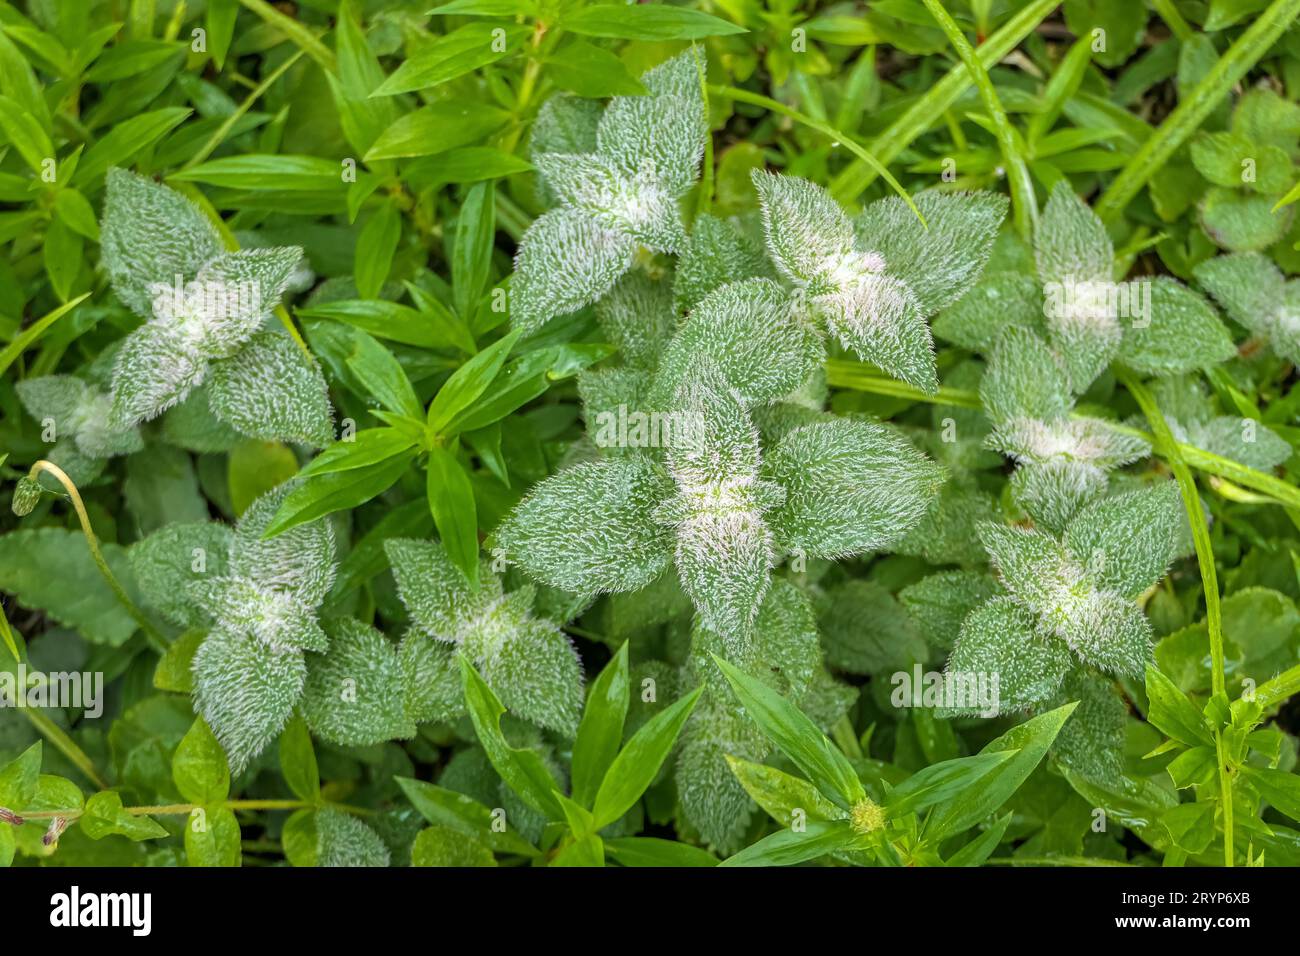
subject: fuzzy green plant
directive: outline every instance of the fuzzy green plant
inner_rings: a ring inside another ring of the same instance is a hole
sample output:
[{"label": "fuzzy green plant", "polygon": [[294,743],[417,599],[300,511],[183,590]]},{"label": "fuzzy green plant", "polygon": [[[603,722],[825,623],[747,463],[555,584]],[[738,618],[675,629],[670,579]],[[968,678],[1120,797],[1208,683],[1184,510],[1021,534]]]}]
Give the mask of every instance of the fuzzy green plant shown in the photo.
[{"label": "fuzzy green plant", "polygon": [[1300,688],[1300,297],[1296,0],[1249,3],[744,3],[454,2],[429,11],[386,2],[30,3],[0,8],[0,478],[11,495],[0,542],[0,866],[591,867],[1300,866],[1296,701]]}]

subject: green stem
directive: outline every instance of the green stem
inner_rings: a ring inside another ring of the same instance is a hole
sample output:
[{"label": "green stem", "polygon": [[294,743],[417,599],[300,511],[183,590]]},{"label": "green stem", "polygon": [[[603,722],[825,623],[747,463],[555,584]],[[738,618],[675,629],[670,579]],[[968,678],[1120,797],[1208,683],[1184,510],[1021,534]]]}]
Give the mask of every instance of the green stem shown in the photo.
[{"label": "green stem", "polygon": [[711,93],[759,106],[786,116],[812,129],[845,146],[886,181],[907,204],[924,225],[925,220],[908,193],[876,157],[846,134],[816,119],[763,95],[734,87],[709,85],[707,89]]},{"label": "green stem", "polygon": [[305,51],[299,49],[252,90],[231,115],[227,117],[202,146],[180,169],[186,170],[198,165],[208,158],[222,143],[238,121],[266,91],[304,55]]},{"label": "green stem", "polygon": [[329,73],[337,73],[337,63],[335,55],[313,32],[300,22],[284,14],[264,0],[239,0],[242,6],[258,15],[267,23],[278,29],[291,41]]},{"label": "green stem", "polygon": [[90,758],[84,751],[66,732],[38,710],[23,707],[22,712],[38,731],[44,736],[100,790],[107,789],[109,785],[99,774]]},{"label": "green stem", "polygon": [[939,0],[922,0],[927,9],[936,20],[967,69],[977,88],[994,127],[1007,175],[1012,199],[1014,220],[1017,230],[1023,238],[1031,239],[1037,216],[1037,203],[1031,177],[1015,134],[987,71],[966,37]]},{"label": "green stem", "polygon": [[[867,144],[867,150],[883,163],[890,163],[943,117],[944,113],[972,86],[973,78],[965,63],[958,63],[897,119]],[[977,50],[978,61],[986,70],[990,69],[1016,48],[1058,5],[1058,0],[1032,0],[982,43]],[[875,168],[862,160],[848,165],[831,182],[831,193],[842,202],[849,202],[857,198],[876,178]]]},{"label": "green stem", "polygon": [[[1222,616],[1216,566],[1206,521],[1195,480],[1154,397],[1132,372],[1120,368],[1116,374],[1138,404],[1151,426],[1156,446],[1162,449],[1177,481],[1190,522],[1195,549],[1202,579],[1206,608],[1206,621],[1210,647],[1212,690],[1215,695],[1226,693]],[[1234,867],[1233,839],[1234,835],[1232,793],[1221,733],[1216,727],[1214,734],[1224,832],[1225,866]]]},{"label": "green stem", "polygon": [[118,600],[140,627],[150,644],[160,653],[167,651],[167,643],[141,610],[129,596],[104,558],[83,501],[76,486],[60,467],[46,460],[39,460],[32,465],[29,476],[33,481],[41,471],[50,474],[64,487],[72,503],[94,562]]},{"label": "green stem", "polygon": [[1205,76],[1182,100],[1150,137],[1146,139],[1098,200],[1094,211],[1104,221],[1115,220],[1143,186],[1161,169],[1179,147],[1194,133],[1231,89],[1267,52],[1300,13],[1300,0],[1276,0],[1243,32]]},{"label": "green stem", "polygon": [[1156,12],[1180,42],[1185,43],[1193,39],[1196,35],[1194,30],[1181,15],[1171,0],[1153,0],[1152,4]]}]

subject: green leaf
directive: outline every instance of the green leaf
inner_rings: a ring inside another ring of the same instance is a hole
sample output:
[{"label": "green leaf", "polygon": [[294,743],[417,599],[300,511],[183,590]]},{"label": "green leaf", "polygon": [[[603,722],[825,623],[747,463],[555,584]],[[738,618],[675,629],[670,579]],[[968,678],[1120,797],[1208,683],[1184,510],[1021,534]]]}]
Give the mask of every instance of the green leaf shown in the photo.
[{"label": "green leaf", "polygon": [[652,837],[623,837],[603,840],[606,855],[621,865],[629,867],[709,867],[718,865],[719,861],[706,851],[688,844]]},{"label": "green leaf", "polygon": [[428,429],[434,434],[442,434],[459,414],[470,407],[488,388],[497,376],[506,358],[520,336],[517,329],[481,351],[457,369],[443,385],[429,406],[427,420]]},{"label": "green leaf", "polygon": [[186,107],[166,107],[128,118],[117,124],[85,151],[72,177],[72,185],[93,190],[109,168],[126,163],[164,137],[192,115],[193,110]]},{"label": "green leaf", "polygon": [[729,867],[746,866],[792,866],[851,847],[857,836],[847,821],[824,822],[810,821],[801,832],[785,828],[770,835],[723,861],[721,865]]},{"label": "green leaf", "polygon": [[959,800],[963,794],[974,788],[994,770],[1013,757],[1017,751],[1007,750],[984,753],[939,762],[925,767],[894,788],[888,795],[885,805],[887,818],[896,818],[911,812],[919,813],[942,802]]},{"label": "green leaf", "polygon": [[1279,812],[1295,820],[1300,821],[1300,777],[1294,773],[1271,769],[1242,766],[1240,770],[1252,787]]},{"label": "green leaf", "polygon": [[587,98],[603,98],[612,96],[645,94],[646,88],[628,69],[622,60],[610,51],[579,39],[575,39],[563,47],[554,58],[547,61],[545,69],[550,80],[559,88]]},{"label": "green leaf", "polygon": [[338,191],[341,195],[344,185],[341,166],[337,162],[319,157],[303,155],[248,154],[215,159],[171,174],[169,180],[184,182],[194,182],[240,190],[286,192]]},{"label": "green leaf", "polygon": [[865,790],[848,760],[802,712],[770,687],[714,655],[714,661],[722,671],[748,715],[759,727],[833,803],[846,810],[866,797]]},{"label": "green leaf", "polygon": [[467,833],[456,829],[436,825],[423,830],[416,836],[411,853],[411,865],[415,867],[491,867],[497,865],[491,849]]},{"label": "green leaf", "polygon": [[486,23],[469,23],[423,45],[400,65],[396,71],[374,91],[374,96],[388,96],[436,87],[495,62],[515,52],[532,31],[528,26],[521,24],[508,24],[503,27]]},{"label": "green leaf", "polygon": [[230,787],[230,771],[220,745],[204,720],[198,717],[178,746],[172,761],[172,777],[177,789],[186,800],[193,803],[206,804],[222,801],[228,796]]},{"label": "green leaf", "polygon": [[404,452],[384,458],[376,463],[315,476],[293,489],[285,498],[267,531],[267,535],[275,535],[302,524],[339,511],[354,508],[380,495],[400,479],[415,456],[415,450],[411,448]]},{"label": "green leaf", "polygon": [[441,540],[449,555],[473,585],[477,585],[479,574],[479,550],[477,512],[473,490],[469,477],[453,453],[442,447],[435,446],[429,450],[427,470],[427,494],[431,512]]},{"label": "green leaf", "polygon": [[18,812],[27,808],[35,796],[39,779],[42,760],[42,742],[38,740],[0,770],[0,805],[13,812]]},{"label": "green leaf", "polygon": [[295,716],[286,726],[280,737],[279,746],[279,756],[281,772],[290,790],[300,799],[313,803],[319,802],[321,793],[318,766],[310,734],[305,721],[299,716]]},{"label": "green leaf", "polygon": [[373,337],[356,329],[353,333],[354,349],[347,359],[347,366],[356,375],[373,397],[390,410],[418,422],[424,415],[424,410],[405,372],[396,357]]},{"label": "green leaf", "polygon": [[1154,666],[1148,666],[1146,670],[1146,689],[1149,702],[1147,719],[1169,737],[1191,747],[1199,745],[1213,746],[1214,742],[1202,714],[1173,682]]},{"label": "green leaf", "polygon": [[632,807],[653,781],[703,691],[701,686],[650,719],[635,733],[614,759],[605,773],[595,797],[593,811],[595,819],[594,828],[598,830],[617,820]]},{"label": "green leaf", "polygon": [[573,748],[571,780],[571,793],[574,800],[583,807],[590,807],[601,782],[620,749],[629,702],[628,650],[625,642],[589,688],[586,705]]},{"label": "green leaf", "polygon": [[47,133],[30,113],[8,96],[0,95],[0,130],[38,177],[43,173],[45,161],[54,159],[55,154],[53,145]]},{"label": "green leaf", "polygon": [[570,32],[591,36],[638,40],[686,40],[717,36],[725,36],[748,32],[743,28],[692,8],[653,4],[635,5],[611,4],[596,4],[584,7],[562,18],[559,26]]},{"label": "green leaf", "polygon": [[482,295],[489,273],[495,233],[495,192],[491,181],[479,183],[470,188],[461,204],[456,221],[451,259],[453,301],[458,314],[468,320]]},{"label": "green leaf", "polygon": [[475,143],[497,130],[509,120],[509,114],[503,110],[480,103],[469,104],[453,101],[444,101],[429,105],[400,117],[381,133],[364,157],[366,163],[382,160],[433,155]]},{"label": "green leaf", "polygon": [[1014,758],[998,766],[963,795],[962,799],[936,809],[930,818],[926,828],[927,837],[936,842],[967,829],[994,813],[1006,802],[1038,765],[1053,743],[1065,722],[1075,710],[1076,704],[1069,703],[1016,726],[981,749],[980,753],[1016,751]]},{"label": "green leaf", "polygon": [[479,739],[493,766],[512,790],[530,807],[552,820],[565,819],[556,795],[558,789],[552,776],[535,752],[511,747],[501,732],[499,720],[505,710],[496,696],[467,659],[462,654],[460,664],[465,695],[470,715]]},{"label": "green leaf", "polygon": [[357,238],[355,264],[356,285],[359,293],[363,299],[372,299],[378,296],[391,271],[393,258],[398,246],[402,229],[402,216],[393,202],[383,202],[366,222]]},{"label": "green leaf", "polygon": [[497,852],[535,857],[538,852],[529,842],[506,826],[504,819],[495,815],[493,810],[466,795],[425,782],[399,776],[395,779],[413,806],[429,823],[461,831],[471,836]]},{"label": "green leaf", "polygon": [[109,835],[121,835],[135,842],[169,836],[168,831],[148,816],[130,814],[124,809],[120,794],[115,791],[103,791],[92,796],[87,800],[83,812],[78,821],[81,828],[91,840],[97,840]]},{"label": "green leaf", "polygon": [[184,844],[189,865],[197,867],[239,867],[242,861],[241,832],[238,821],[231,810],[223,806],[215,805],[194,810],[185,823]]},{"label": "green leaf", "polygon": [[[14,596],[24,607],[43,611],[53,619],[83,635],[89,642],[115,647],[122,645],[137,629],[137,623],[121,605],[95,565],[81,532],[48,527],[37,529],[19,529],[0,536],[0,589]],[[123,548],[104,542],[100,547],[106,561],[129,595],[135,595],[135,582]]]}]

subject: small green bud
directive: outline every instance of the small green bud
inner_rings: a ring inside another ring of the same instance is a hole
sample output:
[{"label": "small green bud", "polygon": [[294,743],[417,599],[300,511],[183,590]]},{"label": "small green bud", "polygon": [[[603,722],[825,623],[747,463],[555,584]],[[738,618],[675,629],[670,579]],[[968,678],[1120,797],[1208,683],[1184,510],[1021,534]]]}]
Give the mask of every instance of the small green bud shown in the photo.
[{"label": "small green bud", "polygon": [[40,499],[42,489],[37,481],[28,476],[23,476],[17,481],[12,501],[12,509],[14,514],[21,517],[30,514]]}]

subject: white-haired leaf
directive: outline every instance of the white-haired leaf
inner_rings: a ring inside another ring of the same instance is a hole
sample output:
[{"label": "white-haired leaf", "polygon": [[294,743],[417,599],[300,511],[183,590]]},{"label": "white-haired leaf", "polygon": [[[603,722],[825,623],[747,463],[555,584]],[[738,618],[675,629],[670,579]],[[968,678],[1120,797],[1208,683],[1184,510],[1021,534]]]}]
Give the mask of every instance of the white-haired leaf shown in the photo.
[{"label": "white-haired leaf", "polygon": [[668,282],[652,280],[644,271],[637,270],[624,275],[596,305],[597,319],[608,340],[618,347],[625,363],[638,368],[653,369],[658,365],[661,353],[678,325]]},{"label": "white-haired leaf", "polygon": [[707,213],[700,213],[694,220],[690,236],[679,258],[674,275],[673,293],[676,310],[689,311],[707,295],[726,283],[759,277],[771,277],[775,275],[760,246],[741,233],[735,226]]},{"label": "white-haired leaf", "polygon": [[528,573],[550,586],[586,594],[608,591],[635,591],[647,585],[661,574],[671,557],[671,535],[651,519],[655,508],[673,492],[671,482],[650,459],[637,455],[624,458],[581,463],[539,482],[508,516],[495,533],[496,544]]},{"label": "white-haired leaf", "polygon": [[671,396],[700,355],[709,356],[718,367],[729,386],[748,403],[768,403],[790,393],[804,383],[825,356],[818,334],[795,309],[793,301],[779,285],[768,279],[758,278],[725,284],[700,300],[661,358],[657,387],[664,396]]},{"label": "white-haired leaf", "polygon": [[[443,546],[437,542],[390,537],[384,544],[401,599],[415,627],[428,636],[446,642],[458,641],[466,624],[482,614],[503,595],[498,577],[480,567],[480,587],[474,590],[463,571],[453,562]],[[459,671],[454,678],[459,689]]]},{"label": "white-haired leaf", "polygon": [[980,397],[990,421],[997,424],[1018,418],[1050,420],[1069,412],[1071,400],[1065,374],[1045,341],[1027,330],[1012,328],[1002,332],[989,356],[989,363],[980,385]]},{"label": "white-haired leaf", "polygon": [[239,774],[283,729],[300,697],[306,676],[306,665],[301,650],[275,648],[251,636],[218,630],[211,633],[200,646],[193,661],[195,708],[205,719],[227,754],[232,773]]},{"label": "white-haired leaf", "polygon": [[186,628],[202,625],[207,621],[205,613],[188,598],[191,583],[226,574],[228,570],[228,553],[232,536],[229,527],[213,522],[168,524],[131,546],[127,553],[131,568],[145,602],[173,623]]},{"label": "white-haired leaf", "polygon": [[1194,276],[1235,322],[1256,333],[1269,334],[1271,320],[1282,301],[1286,282],[1282,273],[1270,259],[1258,253],[1241,253],[1211,258],[1197,265],[1193,271]]},{"label": "white-haired leaf", "polygon": [[932,328],[934,335],[967,349],[975,351],[988,351],[1005,329],[1013,327],[1032,331],[1045,331],[1043,320],[1043,291],[1040,283],[1033,278],[1018,272],[987,273],[976,286],[934,318]]},{"label": "white-haired leaf", "polygon": [[254,637],[277,648],[290,648],[323,652],[328,648],[328,638],[318,623],[313,608],[287,593],[262,586],[245,577],[226,576],[205,578],[191,583],[188,592],[196,604],[207,611],[215,626]]},{"label": "white-haired leaf", "polygon": [[589,214],[574,208],[566,207],[547,212],[533,222],[519,244],[511,290],[511,312],[513,325],[529,333],[553,317],[573,312],[603,297],[633,264],[637,245],[632,238],[597,225]]},{"label": "white-haired leaf", "polygon": [[321,519],[298,525],[269,539],[263,537],[283,502],[294,486],[286,483],[261,495],[248,506],[237,525],[231,556],[232,573],[249,579],[264,587],[290,594],[312,609],[321,604],[333,585],[336,567],[334,532],[328,521]]},{"label": "white-haired leaf", "polygon": [[1001,582],[1018,602],[1040,613],[1045,613],[1057,606],[1062,583],[1069,580],[1069,575],[1081,576],[1081,569],[1073,567],[1068,553],[1061,543],[1041,531],[989,522],[980,526],[980,534]]},{"label": "white-haired leaf", "polygon": [[583,676],[580,660],[569,638],[548,621],[527,620],[505,640],[481,657],[482,676],[511,713],[568,737],[576,735],[583,704]]},{"label": "white-haired leaf", "polygon": [[1065,541],[1078,560],[1085,565],[1097,586],[1135,598],[1163,576],[1174,556],[1174,546],[1184,519],[1180,496],[1175,481],[1165,481],[1155,485],[1097,499],[1075,516],[1066,530]]},{"label": "white-haired leaf", "polygon": [[345,618],[332,623],[329,629],[329,654],[308,656],[307,675],[301,703],[303,714],[314,733],[330,742],[344,746],[366,746],[389,740],[413,737],[417,729],[406,713],[405,683],[396,648],[378,630],[352,618]]},{"label": "white-haired leaf", "polygon": [[387,867],[390,863],[390,853],[379,834],[363,822],[344,812],[324,807],[315,813],[315,826],[317,838],[316,863],[317,867]]},{"label": "white-haired leaf", "polygon": [[1150,625],[1142,611],[1131,599],[1112,591],[1097,591],[1088,595],[1086,599],[1072,604],[1053,619],[1056,631],[1085,662],[1115,675],[1140,678],[1153,656]]},{"label": "white-haired leaf", "polygon": [[853,222],[859,249],[871,250],[882,256],[890,275],[907,283],[923,315],[927,317],[955,302],[974,285],[989,258],[997,232],[1008,210],[1007,197],[991,192],[942,193],[925,190],[913,198],[925,221],[924,226],[905,201],[894,195],[869,204]]},{"label": "white-haired leaf", "polygon": [[232,357],[212,363],[209,387],[209,403],[214,414],[242,434],[266,441],[290,441],[316,447],[328,445],[333,439],[333,418],[326,382],[321,372],[288,336],[270,331],[257,334]]},{"label": "white-haired leaf", "polygon": [[1038,224],[1034,238],[1035,256],[1039,275],[1043,284],[1092,281],[1111,282],[1114,268],[1114,254],[1113,245],[1102,222],[1074,192],[1068,180],[1063,178],[1054,187]]},{"label": "white-haired leaf", "polygon": [[899,540],[924,514],[943,481],[942,470],[896,432],[876,423],[840,420],[803,426],[785,434],[764,463],[763,475],[785,489],[785,501],[768,515],[780,546],[787,550],[800,549],[809,557],[840,557],[887,548]]},{"label": "white-haired leaf", "polygon": [[1005,592],[992,576],[980,571],[956,570],[933,573],[899,591],[898,598],[916,623],[922,636],[928,644],[941,649],[951,649],[968,614],[989,599]]},{"label": "white-haired leaf", "polygon": [[406,698],[406,711],[410,720],[418,724],[433,721],[451,721],[465,712],[465,707],[455,644],[436,639],[413,628],[404,637],[398,650]]},{"label": "white-haired leaf", "polygon": [[128,335],[118,350],[113,372],[113,403],[109,423],[113,428],[124,429],[153,418],[183,400],[202,381],[207,368],[207,361],[197,353],[195,345],[180,329],[157,322],[147,322]]},{"label": "white-haired leaf", "polygon": [[[1007,597],[994,597],[970,613],[963,624],[945,669],[945,680],[955,686],[978,686],[979,682],[997,679],[997,709],[999,713],[1012,713],[1024,710],[1051,698],[1074,663],[1065,643],[1054,637],[1036,634],[1034,615]],[[965,701],[945,711],[969,714],[985,711],[978,701]]]},{"label": "white-haired leaf", "polygon": [[582,212],[599,226],[635,240],[648,248],[675,253],[682,247],[686,238],[675,199],[652,176],[645,174],[629,175],[608,159],[596,154],[542,154],[534,158],[535,165],[563,204]]},{"label": "white-haired leaf", "polygon": [[1132,322],[1125,329],[1122,356],[1124,363],[1140,372],[1153,375],[1179,374],[1213,366],[1232,358],[1236,353],[1232,338],[1212,307],[1203,297],[1172,278],[1161,276],[1150,280],[1149,323]]},{"label": "white-haired leaf", "polygon": [[150,285],[157,282],[173,283],[178,275],[191,280],[203,265],[223,251],[221,239],[212,223],[193,203],[177,192],[123,169],[113,168],[108,171],[101,236],[102,261],[118,297],[140,316],[148,318],[152,315]]},{"label": "white-haired leaf", "polygon": [[752,177],[762,207],[769,253],[779,269],[796,282],[811,283],[823,277],[829,264],[853,250],[854,238],[852,224],[839,206],[824,189],[804,179],[753,170]]}]

